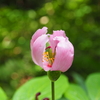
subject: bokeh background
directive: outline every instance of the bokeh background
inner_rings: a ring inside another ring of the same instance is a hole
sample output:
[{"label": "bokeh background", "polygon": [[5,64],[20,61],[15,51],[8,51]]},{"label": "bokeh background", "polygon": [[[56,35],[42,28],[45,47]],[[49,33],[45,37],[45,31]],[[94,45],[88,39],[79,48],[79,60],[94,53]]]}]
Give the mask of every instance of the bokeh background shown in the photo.
[{"label": "bokeh background", "polygon": [[32,60],[31,58],[30,45],[30,41],[31,37],[37,29],[41,28],[45,26],[48,27],[48,33],[52,33],[53,30],[59,30],[61,29],[65,31],[67,36],[68,36],[70,41],[73,43],[75,50],[75,55],[73,64],[71,68],[66,72],[64,74],[68,76],[70,81],[74,82],[72,76],[74,72],[79,74],[80,75],[85,79],[90,73],[99,72],[100,72],[100,0],[0,0],[0,85],[4,90],[10,98],[11,98],[17,88],[18,88],[27,81],[32,78],[44,75],[47,74],[40,67],[35,65]]}]

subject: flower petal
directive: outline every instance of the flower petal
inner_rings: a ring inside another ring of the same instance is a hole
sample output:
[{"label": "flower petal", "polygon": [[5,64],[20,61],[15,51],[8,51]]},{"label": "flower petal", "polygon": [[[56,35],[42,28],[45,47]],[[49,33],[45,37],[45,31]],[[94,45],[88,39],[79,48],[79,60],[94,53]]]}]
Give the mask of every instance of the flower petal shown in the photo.
[{"label": "flower petal", "polygon": [[49,39],[48,40],[48,35],[41,35],[41,36],[37,38],[34,42],[34,43],[31,44],[32,48],[31,49],[32,58],[35,63],[40,66],[43,67],[43,61],[42,63],[43,53],[45,49],[45,46]]},{"label": "flower petal", "polygon": [[[47,27],[43,27],[42,29],[39,29],[33,34],[31,43],[32,45],[36,39],[40,36],[47,33]],[[31,45],[29,46],[33,47]]]},{"label": "flower petal", "polygon": [[67,38],[66,40],[62,41],[61,41],[57,44],[56,51],[55,59],[51,69],[51,71],[56,70],[62,71],[63,72],[67,71],[70,67],[73,61],[74,53],[74,47],[73,46]]},{"label": "flower petal", "polygon": [[52,50],[54,51],[56,46],[58,42],[59,41],[54,40],[55,37],[64,37],[65,39],[66,36],[64,31],[63,30],[59,30],[57,31],[53,31],[53,33],[54,34],[50,35],[50,40],[49,40]]},{"label": "flower petal", "polygon": [[57,36],[61,36],[66,37],[65,31],[61,30],[56,30],[58,31],[53,31],[53,37]]},{"label": "flower petal", "polygon": [[43,69],[46,71],[48,71],[52,68],[48,66],[48,62],[44,61],[43,64]]}]

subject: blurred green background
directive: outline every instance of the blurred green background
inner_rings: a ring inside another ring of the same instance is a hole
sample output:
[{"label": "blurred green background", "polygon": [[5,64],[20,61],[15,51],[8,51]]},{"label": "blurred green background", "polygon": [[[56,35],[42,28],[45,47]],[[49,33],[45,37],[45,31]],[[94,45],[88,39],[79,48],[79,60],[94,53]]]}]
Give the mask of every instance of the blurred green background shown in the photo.
[{"label": "blurred green background", "polygon": [[31,58],[30,47],[30,41],[31,37],[37,29],[41,28],[45,26],[48,27],[48,33],[52,33],[53,30],[59,30],[61,29],[65,31],[67,36],[68,36],[70,41],[73,43],[75,50],[75,54],[74,61],[72,66],[68,71],[64,73],[68,76],[70,81],[73,81],[72,77],[72,73],[75,72],[79,74],[84,78],[86,78],[90,73],[99,72],[100,72],[100,0],[47,0],[0,0],[0,85],[5,91],[9,97],[13,97],[12,96],[15,90],[28,80],[34,77],[39,76],[46,74],[41,68],[36,66],[33,62]]}]

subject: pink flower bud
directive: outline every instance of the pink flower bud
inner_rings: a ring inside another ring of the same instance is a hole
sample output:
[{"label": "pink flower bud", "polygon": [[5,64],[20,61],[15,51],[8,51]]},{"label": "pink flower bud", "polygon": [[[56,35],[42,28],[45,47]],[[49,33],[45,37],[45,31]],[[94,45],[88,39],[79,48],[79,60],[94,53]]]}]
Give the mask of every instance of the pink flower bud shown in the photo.
[{"label": "pink flower bud", "polygon": [[32,58],[35,64],[39,65],[41,67],[46,71],[59,71],[64,72],[68,70],[71,66],[73,61],[74,55],[74,48],[72,44],[69,40],[67,36],[66,36],[64,31],[60,30],[56,31],[53,31],[53,34],[46,34],[47,32],[47,28],[45,27],[41,28],[43,29],[38,29],[34,34],[32,37],[31,42],[31,52]]}]

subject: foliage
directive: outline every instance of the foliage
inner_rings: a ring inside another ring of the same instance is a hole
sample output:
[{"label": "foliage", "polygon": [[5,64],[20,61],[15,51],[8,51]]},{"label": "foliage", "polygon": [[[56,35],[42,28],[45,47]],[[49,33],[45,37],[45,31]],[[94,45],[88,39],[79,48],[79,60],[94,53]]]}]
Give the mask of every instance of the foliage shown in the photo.
[{"label": "foliage", "polygon": [[87,88],[89,95],[90,99],[93,100],[100,100],[100,73],[94,73],[96,74],[92,74],[87,78],[86,83]]},{"label": "foliage", "polygon": [[7,100],[7,97],[5,93],[0,86],[0,99],[3,100]]},{"label": "foliage", "polygon": [[[90,74],[87,78],[85,82],[86,88],[88,92],[85,91],[81,86],[77,84],[73,84],[68,82],[68,78],[66,76],[62,75],[61,76],[56,82],[55,85],[56,83],[55,91],[56,89],[56,100],[84,100],[100,100],[100,85],[99,87],[100,81],[100,73],[92,73],[94,74]],[[19,88],[15,93],[12,99],[13,100],[34,100],[36,95],[36,94],[40,92],[41,93],[39,97],[39,100],[41,100],[46,97],[51,99],[50,82],[49,78],[46,76],[41,76],[43,77],[39,77],[32,79]],[[2,98],[6,98],[1,100],[6,100],[7,97],[6,96],[4,92],[2,91],[4,90],[0,90],[0,99]],[[63,84],[64,82],[64,86]],[[64,98],[63,96],[64,94]]]},{"label": "foliage", "polygon": [[[100,70],[100,39],[99,40],[100,34],[100,20],[99,9],[100,11],[99,3],[100,5],[99,0],[94,0],[96,1],[90,0],[47,0],[41,7],[40,4],[33,7],[37,7],[33,9],[27,9],[27,7],[24,9],[17,9],[17,7],[7,6],[1,6],[0,11],[0,85],[5,91],[10,98],[13,94],[16,89],[23,84],[28,80],[33,77],[40,76],[45,74],[45,72],[41,70],[41,68],[33,64],[31,57],[30,50],[30,41],[31,37],[35,31],[39,28],[43,28],[41,27],[46,26],[49,28],[49,33],[52,33],[52,30],[59,30],[61,29],[66,31],[66,35],[68,36],[70,40],[73,44],[75,48],[75,55],[74,62],[71,68],[65,74],[69,76],[67,77],[72,77],[73,75],[75,82],[77,81],[84,90],[87,91],[85,85],[84,80],[79,80],[82,78],[77,76],[74,77],[75,73],[74,75],[70,74],[73,72],[77,72],[81,75],[83,79],[89,74],[95,72],[99,72]],[[92,83],[89,88],[89,90],[89,91],[93,91],[90,88],[92,87]],[[92,98],[92,92],[88,95]],[[69,78],[71,79],[69,80],[73,82],[73,78]],[[93,93],[95,98],[96,93]],[[31,0],[29,0],[29,2],[34,2]],[[89,83],[87,80],[86,85]]]},{"label": "foliage", "polygon": [[[39,92],[42,94],[39,96],[39,100],[43,100],[42,99],[47,97],[50,98],[50,100],[51,100],[51,96],[50,82],[49,78],[46,76],[41,77],[39,78],[40,77],[31,80],[22,86],[15,94],[12,100],[35,100],[35,95]],[[61,76],[59,79],[59,80],[56,81],[55,86],[56,93],[55,96],[56,94],[56,99],[62,98],[61,97],[62,95],[68,87],[69,83],[68,84],[68,80],[65,76]],[[66,83],[64,86],[63,83]],[[23,96],[24,94],[24,98]]]},{"label": "foliage", "polygon": [[65,97],[69,99],[70,100],[89,100],[89,99],[84,90],[79,86],[74,84],[70,84],[69,88],[68,89],[65,93]]}]

